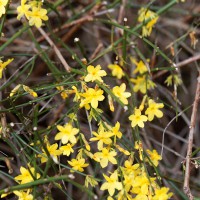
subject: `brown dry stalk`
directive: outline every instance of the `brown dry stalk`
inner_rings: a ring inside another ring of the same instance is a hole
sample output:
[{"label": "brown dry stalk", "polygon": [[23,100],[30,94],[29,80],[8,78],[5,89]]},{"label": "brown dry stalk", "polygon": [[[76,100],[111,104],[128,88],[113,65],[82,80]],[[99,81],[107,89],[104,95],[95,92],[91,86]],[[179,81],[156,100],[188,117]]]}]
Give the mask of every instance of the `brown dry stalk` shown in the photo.
[{"label": "brown dry stalk", "polygon": [[97,47],[93,53],[90,57],[90,60],[94,59],[101,50],[103,48],[103,44],[101,43],[99,43]]},{"label": "brown dry stalk", "polygon": [[[85,16],[81,18],[73,21],[73,22],[66,24],[65,24],[59,28],[55,28],[53,31],[53,33],[55,33],[62,30],[70,27],[75,25],[82,24],[85,22],[92,21],[93,19],[93,17],[91,16]],[[44,39],[46,38],[43,36],[40,37],[36,40],[39,42],[40,42]],[[45,34],[49,36],[51,34],[49,33]]]},{"label": "brown dry stalk", "polygon": [[[57,32],[71,27],[74,26],[72,32],[71,30],[69,36],[65,36],[68,38],[69,37],[71,37],[72,33],[74,33],[80,26],[81,25],[86,22],[93,21],[95,13],[103,7],[105,5],[102,3],[100,4],[94,5],[94,7],[87,13],[88,14],[84,16],[79,19],[73,21],[69,23],[63,25],[59,28],[55,28],[53,31],[53,33],[56,33]],[[36,40],[38,41],[39,42],[40,42],[46,37],[42,36]],[[51,33],[46,33],[47,36],[51,35],[49,34]],[[66,40],[68,39],[64,39]]]},{"label": "brown dry stalk", "polygon": [[[175,65],[175,66],[173,67],[178,68],[182,67],[192,62],[196,61],[200,59],[200,54],[196,54],[198,55],[194,55],[194,56],[183,61],[176,64]],[[153,76],[153,79],[155,79],[159,77],[168,72],[167,70],[163,70],[159,72]]]},{"label": "brown dry stalk", "polygon": [[59,50],[50,38],[45,32],[42,28],[38,28],[39,31],[44,37],[49,44],[54,50],[56,54],[60,60],[67,72],[70,72],[70,67],[62,55]]},{"label": "brown dry stalk", "polygon": [[118,21],[118,22],[120,25],[123,21],[125,13],[125,9],[127,2],[127,0],[122,0],[122,3],[119,10]]},{"label": "brown dry stalk", "polygon": [[186,195],[187,195],[190,200],[193,200],[194,198],[191,192],[189,184],[190,176],[191,158],[193,142],[194,133],[195,129],[196,117],[197,116],[198,104],[200,96],[200,71],[199,74],[197,81],[197,85],[195,97],[193,105],[193,108],[191,118],[190,128],[188,140],[188,146],[186,160],[185,172],[185,176],[183,190]]}]

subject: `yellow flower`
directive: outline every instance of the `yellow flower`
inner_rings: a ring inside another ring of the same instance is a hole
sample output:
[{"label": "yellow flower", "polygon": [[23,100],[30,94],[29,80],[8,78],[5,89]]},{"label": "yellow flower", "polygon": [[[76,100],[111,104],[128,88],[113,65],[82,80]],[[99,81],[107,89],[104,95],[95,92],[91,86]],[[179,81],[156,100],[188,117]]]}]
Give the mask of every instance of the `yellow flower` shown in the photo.
[{"label": "yellow flower", "polygon": [[30,11],[28,10],[32,7],[31,6],[26,4],[27,0],[21,0],[21,6],[18,6],[17,9],[18,14],[17,19],[19,20],[25,15],[27,19],[29,19]]},{"label": "yellow flower", "polygon": [[31,26],[35,25],[38,28],[42,26],[42,20],[46,21],[48,20],[48,16],[45,14],[47,14],[47,10],[40,7],[40,6],[38,7],[32,7],[32,10],[30,14],[29,25]]},{"label": "yellow flower", "polygon": [[152,200],[167,200],[174,194],[172,193],[168,193],[169,189],[170,188],[163,187],[159,189],[155,189],[155,196],[153,196]]},{"label": "yellow flower", "polygon": [[65,126],[58,125],[57,128],[60,132],[56,134],[55,139],[56,140],[61,140],[62,144],[67,144],[69,140],[72,144],[73,144],[77,142],[77,140],[75,136],[77,133],[78,135],[79,130],[77,128],[73,128],[73,126],[69,123],[67,124],[63,125]]},{"label": "yellow flower", "polygon": [[5,8],[8,2],[8,0],[1,0],[0,3],[0,18],[4,13],[5,15],[5,10],[6,12]]},{"label": "yellow flower", "polygon": [[183,84],[182,83],[182,81],[178,75],[174,74],[169,76],[168,76],[166,80],[165,79],[165,84],[166,82],[167,86],[171,86],[173,83],[178,86],[179,85]]},{"label": "yellow flower", "polygon": [[36,97],[38,96],[36,92],[34,91],[29,87],[25,85],[23,85],[22,84],[24,91],[28,92],[31,96]]},{"label": "yellow flower", "polygon": [[75,151],[73,149],[72,147],[75,145],[71,144],[68,143],[68,144],[60,147],[59,150],[61,150],[63,155],[67,155],[68,156]]},{"label": "yellow flower", "polygon": [[80,93],[79,93],[77,88],[74,86],[72,86],[73,91],[72,89],[73,93],[75,93],[75,97],[74,97],[73,101],[77,102],[80,98]]},{"label": "yellow flower", "polygon": [[133,165],[133,161],[131,160],[126,160],[124,164],[123,171],[126,175],[127,175],[131,174],[134,175],[134,177],[138,175],[140,171],[140,167],[139,169],[140,165],[138,163]]},{"label": "yellow flower", "polygon": [[130,155],[130,152],[126,150],[119,145],[116,144],[115,146],[118,150],[126,155]]},{"label": "yellow flower", "polygon": [[77,121],[77,113],[76,115],[73,111],[72,113],[68,114],[69,119],[72,121]]},{"label": "yellow flower", "polygon": [[155,103],[151,98],[148,103],[149,105],[149,106],[145,112],[146,115],[148,115],[148,120],[151,121],[154,119],[154,116],[158,117],[156,118],[161,118],[163,116],[163,112],[158,109],[165,107],[164,106],[164,104],[162,103]]},{"label": "yellow flower", "polygon": [[[149,195],[147,198],[147,195],[145,194],[139,194],[133,199],[136,200],[149,200],[149,197],[148,199]],[[143,186],[143,190],[148,188],[146,186],[146,184],[144,188]]]},{"label": "yellow flower", "polygon": [[111,112],[114,112],[114,108],[115,110],[112,97],[109,95],[108,94],[108,99],[109,107]]},{"label": "yellow flower", "polygon": [[[159,162],[159,160],[162,160],[162,158],[157,152],[155,149],[152,151],[151,152],[148,148],[146,151],[149,156],[150,161],[152,161],[148,163],[152,164],[150,163],[152,162],[155,166],[158,166]],[[148,161],[148,159],[146,160]]]},{"label": "yellow flower", "polygon": [[155,83],[152,82],[149,78],[144,75],[145,76],[139,76],[136,78],[135,79],[133,78],[130,79],[132,83],[133,82],[135,84],[133,90],[135,91],[133,92],[137,92],[139,91],[144,94],[148,91],[146,90],[152,89],[156,86]]},{"label": "yellow flower", "polygon": [[[131,192],[135,194],[144,195],[148,195],[149,191],[149,187],[150,183],[149,178],[147,177],[145,173],[143,173],[135,177],[133,183],[132,182],[132,187]],[[150,179],[153,183],[153,180],[155,180],[155,178],[150,178]]]},{"label": "yellow flower", "polygon": [[143,146],[141,141],[136,141],[135,144],[134,148],[137,150],[138,150],[139,154],[140,160],[143,160]]},{"label": "yellow flower", "polygon": [[125,83],[123,83],[119,86],[115,86],[112,90],[113,94],[120,99],[121,102],[126,105],[128,104],[128,102],[127,97],[128,99],[131,95],[131,93],[127,92],[125,92],[126,88],[126,87]]},{"label": "yellow flower", "polygon": [[18,14],[17,19],[20,20],[22,16],[26,15],[25,16],[29,21],[29,25],[31,26],[35,25],[38,28],[42,26],[42,20],[46,21],[47,19],[48,21],[47,10],[42,8],[42,2],[31,1],[30,3],[27,3],[27,0],[21,0],[21,6],[17,6],[19,7],[17,8]]},{"label": "yellow flower", "polygon": [[142,115],[140,110],[139,109],[135,109],[135,110],[134,114],[133,114],[129,116],[129,120],[132,121],[131,124],[132,127],[135,127],[137,125],[142,128],[144,128],[144,122],[146,122],[148,118],[144,115]]},{"label": "yellow flower", "polygon": [[115,192],[116,188],[117,190],[121,190],[122,188],[122,183],[118,181],[118,174],[116,170],[115,169],[114,173],[112,173],[110,177],[109,177],[104,174],[103,175],[106,180],[106,182],[102,184],[101,188],[99,189],[102,190],[108,190],[110,196],[113,196]]},{"label": "yellow flower", "polygon": [[92,177],[93,176],[87,175],[85,179],[85,185],[88,189],[89,185],[89,183],[92,187],[96,187],[94,186],[98,185],[98,182]]},{"label": "yellow flower", "polygon": [[106,71],[102,70],[101,71],[101,67],[102,66],[98,65],[95,67],[91,65],[90,64],[87,68],[87,70],[88,74],[86,76],[84,80],[87,82],[91,82],[89,81],[94,82],[96,80],[100,81],[98,82],[103,82],[102,78],[100,78],[107,75]]},{"label": "yellow flower", "polygon": [[113,128],[111,129],[113,130],[111,130],[114,136],[120,139],[122,137],[122,133],[119,131],[120,127],[120,123],[118,121]]},{"label": "yellow flower", "polygon": [[116,142],[116,138],[119,138],[119,140],[122,136],[122,132],[119,131],[120,127],[120,123],[118,122],[117,122],[114,127],[112,127],[111,131],[114,137],[114,145]]},{"label": "yellow flower", "polygon": [[25,191],[27,192],[23,191],[13,191],[14,194],[20,198],[17,200],[33,200],[33,195],[28,193],[30,193],[30,190]]},{"label": "yellow flower", "polygon": [[70,161],[67,162],[72,166],[72,169],[82,172],[85,170],[83,168],[88,166],[90,164],[85,163],[85,159],[83,158],[79,158],[77,159],[73,159]]},{"label": "yellow flower", "polygon": [[9,63],[10,63],[15,59],[11,58],[13,59],[9,59],[5,62],[2,62],[1,58],[0,61],[0,78],[1,80],[2,76],[3,71]]},{"label": "yellow flower", "polygon": [[10,97],[14,96],[20,88],[22,86],[25,92],[29,93],[30,95],[34,97],[38,97],[37,93],[29,87],[25,85],[21,84],[17,84],[19,85],[15,86],[15,88],[13,88],[13,89],[10,93]]},{"label": "yellow flower", "polygon": [[89,140],[92,141],[98,141],[97,146],[98,149],[101,150],[103,149],[103,144],[107,144],[108,145],[112,143],[112,140],[109,138],[113,136],[112,132],[106,131],[105,130],[103,126],[104,125],[100,125],[98,131],[98,133],[97,133],[93,131],[92,134],[97,137],[93,137]]},{"label": "yellow flower", "polygon": [[104,168],[108,165],[108,162],[111,162],[113,164],[117,164],[117,160],[113,157],[117,155],[116,151],[114,150],[109,151],[107,148],[103,148],[102,151],[103,152],[98,152],[94,154],[94,157],[93,157],[95,161],[100,162],[101,167]]},{"label": "yellow flower", "polygon": [[80,94],[82,98],[83,97],[85,98],[81,100],[80,107],[87,106],[89,105],[87,104],[91,104],[92,108],[96,109],[98,107],[98,103],[99,101],[103,101],[105,97],[103,95],[103,90],[97,88],[93,89],[94,88],[91,88],[87,89],[85,93]]},{"label": "yellow flower", "polygon": [[60,94],[62,98],[62,99],[66,99],[68,96],[68,92],[67,94],[68,91],[63,88],[65,87],[61,86],[57,86],[56,89],[62,92]]},{"label": "yellow flower", "polygon": [[141,141],[136,141],[135,144],[134,148],[137,150],[139,150],[143,151],[143,146]]},{"label": "yellow flower", "polygon": [[136,69],[132,72],[135,74],[139,72],[139,74],[142,74],[148,71],[147,67],[141,59],[138,63],[135,58],[131,57],[130,58],[132,63],[136,65]]},{"label": "yellow flower", "polygon": [[112,76],[114,76],[118,78],[119,79],[123,78],[121,77],[124,76],[124,73],[122,69],[119,65],[115,64],[109,64],[108,67],[112,72]]},{"label": "yellow flower", "polygon": [[14,178],[15,180],[20,182],[20,184],[23,184],[31,182],[35,180],[35,179],[39,179],[40,178],[40,174],[35,172],[35,168],[34,167],[30,167],[29,170],[23,167],[20,167],[20,169],[21,175],[19,175]]},{"label": "yellow flower", "polygon": [[145,37],[150,35],[152,31],[152,29],[154,25],[157,21],[158,19],[158,15],[152,11],[146,8],[141,8],[138,13],[139,17],[138,16],[138,21],[141,23],[145,23],[145,21],[150,20],[149,22],[145,24],[142,28],[142,36],[144,36]]},{"label": "yellow flower", "polygon": [[121,189],[120,191],[117,195],[117,197],[118,199],[116,200],[135,200],[133,199],[131,194],[128,194],[127,190],[125,189],[125,185],[123,189],[122,187],[122,191]]},{"label": "yellow flower", "polygon": [[[54,162],[57,163],[58,163],[58,156],[62,154],[62,151],[58,150],[57,147],[58,149],[58,144],[56,143],[52,145],[47,144],[46,147],[46,148]],[[43,148],[42,151],[45,152],[40,155],[37,156],[40,157],[41,157],[41,163],[44,163],[48,161],[48,156]]]},{"label": "yellow flower", "polygon": [[101,150],[103,149],[103,144],[107,144],[107,145],[112,143],[112,140],[109,138],[112,137],[112,133],[108,132],[100,131],[102,132],[96,133],[97,132],[92,132],[93,135],[97,137],[94,137],[89,140],[91,141],[98,141],[97,146],[98,149]]},{"label": "yellow flower", "polygon": [[36,6],[41,7],[44,1],[45,0],[40,1],[36,0],[29,0],[28,4],[33,7]]},{"label": "yellow flower", "polygon": [[85,134],[80,133],[82,134],[80,134],[83,142],[85,146],[87,151],[91,151],[89,150],[91,149],[89,144],[84,135]]},{"label": "yellow flower", "polygon": [[147,100],[147,95],[144,95],[141,103],[139,107],[140,110],[143,111],[145,104],[146,98]]},{"label": "yellow flower", "polygon": [[9,96],[11,97],[14,96],[21,86],[21,84],[17,84],[19,85],[15,86],[15,89],[14,87],[12,91],[11,91]]}]

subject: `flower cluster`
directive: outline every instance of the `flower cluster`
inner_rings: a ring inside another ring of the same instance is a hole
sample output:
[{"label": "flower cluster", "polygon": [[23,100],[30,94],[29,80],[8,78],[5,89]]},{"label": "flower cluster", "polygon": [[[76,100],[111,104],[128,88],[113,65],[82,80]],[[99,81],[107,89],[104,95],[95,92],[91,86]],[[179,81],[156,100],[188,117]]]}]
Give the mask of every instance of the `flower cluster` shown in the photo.
[{"label": "flower cluster", "polygon": [[[100,187],[101,191],[108,190],[108,200],[116,199],[119,200],[123,199],[126,200],[150,199],[155,200],[160,199],[167,200],[173,195],[167,191],[170,189],[163,187],[159,187],[156,181],[156,177],[151,177],[144,168],[144,163],[150,166],[157,167],[161,158],[157,151],[148,149],[144,150],[140,141],[135,143],[134,149],[128,148],[121,142],[124,135],[119,121],[113,124],[107,122],[100,118],[102,111],[98,108],[100,103],[106,98],[107,89],[111,92],[107,95],[110,102],[115,99],[122,105],[129,105],[128,99],[132,94],[126,91],[126,84],[122,83],[111,88],[104,83],[103,77],[106,77],[107,73],[98,64],[96,67],[89,65],[84,77],[80,77],[80,87],[74,85],[69,89],[65,89],[64,86],[57,86],[56,89],[61,92],[61,98],[66,99],[73,94],[75,95],[72,103],[75,103],[79,109],[83,109],[90,112],[89,121],[93,119],[98,121],[98,126],[95,132],[91,126],[91,136],[81,133],[81,129],[77,127],[78,120],[75,113],[70,113],[67,117],[68,122],[63,125],[56,125],[57,131],[54,138],[55,141],[51,145],[46,135],[42,145],[40,140],[37,146],[40,152],[37,156],[41,164],[52,162],[55,164],[60,164],[60,156],[66,158],[66,165],[70,168],[70,172],[75,175],[77,172],[85,173],[85,187],[95,187],[98,183],[97,178],[93,178],[88,172],[89,163],[96,163],[101,170],[109,169],[109,166],[114,165],[116,169],[112,172],[103,173],[103,182]],[[132,127],[138,126],[143,128],[146,121],[152,121],[155,117],[160,118],[164,115],[160,109],[165,106],[161,103],[156,103],[153,99],[149,98],[145,95],[139,108],[135,107],[133,114],[128,117],[131,122]],[[28,169],[21,167],[21,174],[14,179],[20,184],[30,182],[40,178],[40,174],[35,171],[30,165]],[[133,74],[142,73],[146,73],[147,69],[145,65],[142,61],[138,62],[135,60],[133,61],[137,66]],[[20,191],[15,191],[14,194],[21,198],[32,199],[31,189]],[[29,95],[35,92],[25,85],[20,85],[12,90],[10,96],[14,96],[21,86]],[[119,158],[124,158],[124,166],[119,165]],[[134,154],[138,154],[140,161],[134,161]],[[94,146],[92,149],[90,145]]]},{"label": "flower cluster", "polygon": [[[172,195],[172,193],[169,193],[169,188],[163,187],[159,187],[159,186],[156,182],[154,177],[150,177],[145,171],[144,169],[139,166],[139,164],[133,164],[132,161],[126,160],[123,167],[120,168],[120,170],[116,170],[108,176],[104,174],[103,175],[106,181],[103,183],[100,189],[103,190],[108,190],[109,195],[107,199],[110,200],[115,200],[113,199],[121,200],[119,199],[128,200],[146,200],[150,199],[154,200],[158,200],[160,199],[165,200],[169,199]],[[119,176],[123,176],[123,180],[122,178],[119,182]]]},{"label": "flower cluster", "polygon": [[[138,108],[135,108],[134,113],[128,117],[131,122],[131,126],[133,127],[138,126],[142,128],[144,127],[144,122],[149,121],[151,121],[155,118],[153,117],[161,118],[163,115],[162,111],[159,109],[164,107],[164,104],[162,103],[156,103],[154,100],[150,99],[149,98],[148,105],[148,106],[145,112],[145,115],[141,115],[143,114],[141,113],[144,108],[144,105],[140,104],[142,105]],[[144,103],[143,101],[142,103]]]},{"label": "flower cluster", "polygon": [[24,91],[30,94],[30,95],[34,97],[38,97],[38,94],[33,90],[31,88],[27,86],[22,84],[18,84],[18,85],[14,87],[12,91],[10,93],[10,97],[14,96],[16,93],[20,91],[20,88],[23,88]]},{"label": "flower cluster", "polygon": [[30,0],[21,0],[21,4],[17,9],[18,14],[17,19],[20,20],[24,15],[28,21],[30,26],[34,26],[34,25],[38,28],[42,26],[42,21],[46,21],[48,20],[47,11],[46,9],[42,8],[42,1]]},{"label": "flower cluster", "polygon": [[[148,134],[149,130],[145,127],[153,127],[152,123],[162,121],[164,104],[168,105],[170,94],[177,98],[177,85],[182,84],[181,75],[173,63],[174,58],[179,51],[175,52],[176,40],[168,45],[171,49],[171,55],[163,51],[163,46],[152,41],[146,38],[150,36],[161,14],[167,11],[176,2],[173,0],[162,7],[153,7],[151,2],[144,5],[136,4],[135,9],[139,8],[136,23],[126,18],[112,21],[112,16],[106,11],[114,9],[125,14],[120,8],[120,1],[115,1],[107,7],[104,1],[93,1],[90,5],[80,1],[66,1],[22,0],[18,1],[0,0],[1,35],[2,50],[6,49],[4,55],[14,55],[16,59],[15,66],[17,70],[8,65],[15,59],[0,57],[0,83],[5,82],[1,87],[1,100],[0,113],[4,113],[0,122],[0,136],[11,154],[15,154],[13,164],[4,152],[1,161],[8,169],[6,187],[0,190],[1,198],[11,195],[20,200],[47,199],[53,199],[54,191],[61,190],[70,199],[75,198],[76,187],[87,194],[83,198],[92,199],[123,200],[169,200],[173,195],[168,188],[162,186],[162,177],[158,169],[162,158],[154,147],[154,140],[148,141],[148,136],[143,143],[144,132]],[[156,81],[164,80],[155,78],[163,74],[156,72],[163,69],[169,73],[163,85],[174,86],[174,93],[170,93],[166,99],[163,94],[159,96],[161,85],[156,85]],[[90,28],[97,32],[97,37],[90,37],[99,41],[85,44],[85,40],[89,38],[81,35],[86,32],[92,33]],[[42,79],[35,84],[35,66],[38,64],[48,68],[39,72]],[[195,26],[186,36],[190,37],[192,47],[195,48],[197,42]],[[27,52],[29,42],[22,42],[30,37],[34,40],[32,50]],[[25,52],[24,48],[20,49],[9,47],[13,43],[21,46],[26,45]],[[69,38],[79,34],[81,39],[74,38],[75,47]],[[164,57],[166,68],[161,68],[162,61],[160,57]],[[99,15],[103,15],[110,20],[100,20]],[[5,74],[7,68],[12,76],[8,78]],[[85,23],[93,25],[89,28],[83,27]],[[19,168],[12,169],[14,161]],[[96,28],[97,24],[103,25],[104,28]],[[112,34],[109,42],[107,34]],[[48,79],[44,78],[46,72],[48,72]],[[14,24],[13,15],[18,22]],[[155,56],[150,54],[153,48]],[[49,27],[41,29],[45,24]],[[42,32],[42,38],[37,34]],[[170,114],[175,109],[171,107]],[[147,56],[152,58],[151,63]],[[67,69],[62,72],[63,66]],[[63,57],[62,52],[67,54]],[[178,97],[175,102],[179,103]],[[52,21],[48,22],[50,16]],[[24,59],[19,59],[22,55]],[[15,27],[18,31],[14,32]],[[13,182],[17,185],[12,186]]]},{"label": "flower cluster", "polygon": [[[28,164],[28,168],[26,170],[26,168],[21,166],[20,169],[21,174],[15,177],[14,180],[20,184],[24,184],[32,182],[35,180],[39,179],[41,176],[40,174],[36,172],[35,168],[30,166],[30,164]],[[33,190],[31,189],[25,189],[23,190],[17,191],[13,191],[14,194],[19,197],[19,200],[32,200],[34,199],[32,194],[29,193]],[[6,193],[2,195],[1,194],[1,198],[7,197],[6,196],[11,193]]]},{"label": "flower cluster", "polygon": [[[136,92],[140,91],[141,93],[145,94],[148,92],[146,91],[152,89],[156,86],[154,82],[150,80],[148,73],[147,75],[148,69],[148,68],[146,64],[141,60],[139,62],[135,59],[131,57],[130,56],[131,61],[136,67],[134,71],[133,72],[134,76],[135,74],[136,76],[135,78],[131,78],[131,81],[134,85],[133,89],[135,93]],[[149,61],[148,59],[147,61]]]},{"label": "flower cluster", "polygon": [[158,15],[152,11],[146,8],[144,8],[142,7],[138,12],[139,17],[138,18],[138,22],[143,23],[144,23],[143,27],[142,28],[142,36],[144,36],[145,37],[150,35],[152,31],[153,26],[154,26],[158,19]]},{"label": "flower cluster", "polygon": [[120,79],[125,75],[122,68],[117,64],[109,64],[108,67],[112,72],[112,76],[117,77],[115,78]]},{"label": "flower cluster", "polygon": [[[126,200],[137,200],[142,199],[147,200],[149,199],[156,200],[160,199],[165,200],[169,199],[172,195],[172,193],[168,193],[169,189],[165,187],[160,187],[157,183],[155,177],[151,177],[145,170],[143,166],[142,168],[138,163],[133,164],[133,157],[131,156],[124,162],[124,166],[120,167],[108,176],[103,174],[105,181],[101,186],[100,190],[108,190],[109,195],[107,199],[110,200],[116,199],[119,200],[123,199]],[[159,161],[161,158],[155,150],[151,151],[147,149],[147,154],[149,155],[149,159],[144,160],[151,165],[157,166]],[[140,154],[144,152],[141,143],[140,145],[136,144],[136,148]],[[140,159],[143,160],[143,155]],[[119,177],[121,177],[120,179],[119,181]]]}]

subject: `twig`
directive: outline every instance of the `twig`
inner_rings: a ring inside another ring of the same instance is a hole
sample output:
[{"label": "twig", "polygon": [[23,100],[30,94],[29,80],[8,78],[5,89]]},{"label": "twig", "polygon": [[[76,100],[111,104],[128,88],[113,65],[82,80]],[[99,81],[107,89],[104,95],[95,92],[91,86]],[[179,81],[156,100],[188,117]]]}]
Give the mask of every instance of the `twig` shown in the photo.
[{"label": "twig", "polygon": [[120,25],[123,21],[124,16],[125,12],[125,8],[127,3],[127,0],[122,0],[122,3],[119,10],[118,21],[118,22]]},{"label": "twig", "polygon": [[[73,21],[63,25],[59,28],[55,28],[53,31],[53,33],[57,33],[59,31],[69,28],[73,26],[73,28],[69,30],[69,34],[66,35],[68,36],[64,36],[64,40],[62,41],[64,41],[71,37],[74,32],[78,29],[80,28],[80,27],[83,23],[93,21],[94,17],[95,15],[96,17],[97,11],[98,11],[105,5],[102,3],[100,4],[94,5],[94,7],[87,13],[88,14],[84,16],[79,19]],[[46,37],[43,36],[39,38],[38,37],[37,41],[40,42]],[[49,36],[50,33],[45,34]]]},{"label": "twig", "polygon": [[[117,20],[119,24],[122,24],[123,20],[125,16],[125,9],[127,2],[127,0],[122,0],[122,3],[119,10],[118,20]],[[117,32],[116,36],[116,40],[117,40],[122,37],[124,32],[123,33],[123,29],[117,28],[116,29]],[[118,45],[119,49],[118,47],[118,54],[119,58],[122,58],[123,53],[122,50],[120,42]]]},{"label": "twig", "polygon": [[[200,59],[200,54],[198,54],[190,58],[178,63],[177,65],[176,63],[174,67],[176,68],[179,68],[184,66],[192,62],[196,61]],[[153,76],[153,79],[155,79],[159,77],[168,72],[167,70],[163,70],[159,72]]]},{"label": "twig", "polygon": [[97,46],[93,53],[92,54],[89,59],[90,61],[96,58],[96,57],[100,52],[103,47],[104,47],[103,44],[103,43],[100,37],[99,27],[98,26],[94,26],[94,34],[96,38],[97,42]]},{"label": "twig", "polygon": [[183,190],[186,195],[187,195],[190,200],[193,200],[194,198],[191,192],[189,184],[190,174],[190,170],[191,158],[192,150],[193,140],[195,128],[196,117],[197,115],[198,105],[200,94],[200,74],[199,72],[199,76],[197,80],[197,86],[196,90],[195,99],[193,104],[193,108],[191,118],[191,123],[189,128],[190,128],[188,140],[188,146],[186,160],[185,174],[184,185]]},{"label": "twig", "polygon": [[[91,16],[87,16],[89,15],[85,16],[79,19],[72,21],[71,23],[65,24],[59,28],[55,28],[53,31],[53,33],[57,33],[57,32],[71,27],[72,26],[80,24],[83,24],[85,22],[92,21],[93,19],[93,17]],[[40,42],[45,38],[44,35],[40,37],[36,40],[39,42]],[[49,33],[45,34],[48,36],[51,34]]]},{"label": "twig", "polygon": [[60,60],[67,72],[70,72],[70,68],[71,69],[69,65],[68,65],[66,61],[62,55],[59,50],[53,42],[45,32],[42,28],[38,28],[39,32],[43,35],[46,40],[54,50]]},{"label": "twig", "polygon": [[200,59],[200,54],[198,54],[194,56],[179,63],[175,65],[175,67],[179,68],[184,66],[190,63]]},{"label": "twig", "polygon": [[101,43],[99,43],[97,47],[93,53],[90,57],[90,60],[94,59],[101,50],[103,48],[103,44]]}]

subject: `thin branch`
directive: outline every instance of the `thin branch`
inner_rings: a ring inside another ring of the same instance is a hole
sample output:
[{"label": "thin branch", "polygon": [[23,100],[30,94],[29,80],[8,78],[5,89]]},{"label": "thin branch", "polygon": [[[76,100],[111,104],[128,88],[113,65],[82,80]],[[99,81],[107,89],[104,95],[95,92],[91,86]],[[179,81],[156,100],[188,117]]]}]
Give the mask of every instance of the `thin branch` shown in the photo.
[{"label": "thin branch", "polygon": [[[184,66],[192,62],[196,61],[200,59],[200,54],[196,54],[198,55],[195,55],[192,57],[185,60],[174,65],[175,68],[179,68]],[[163,70],[159,72],[153,76],[153,79],[155,79],[163,75],[168,72],[167,70]]]},{"label": "thin branch", "polygon": [[200,74],[199,72],[199,76],[197,80],[197,86],[196,90],[195,99],[193,104],[193,108],[191,118],[190,128],[188,140],[188,146],[186,160],[185,177],[184,181],[184,185],[183,190],[186,195],[187,195],[190,200],[193,200],[194,198],[191,192],[189,184],[190,176],[191,158],[192,150],[193,140],[195,128],[196,119],[197,115],[198,105],[200,94]]},{"label": "thin branch", "polygon": [[45,32],[42,28],[38,28],[39,31],[44,37],[49,44],[54,50],[56,54],[60,60],[67,72],[70,72],[71,67],[70,69],[70,67],[64,58],[59,50],[50,38]]}]

